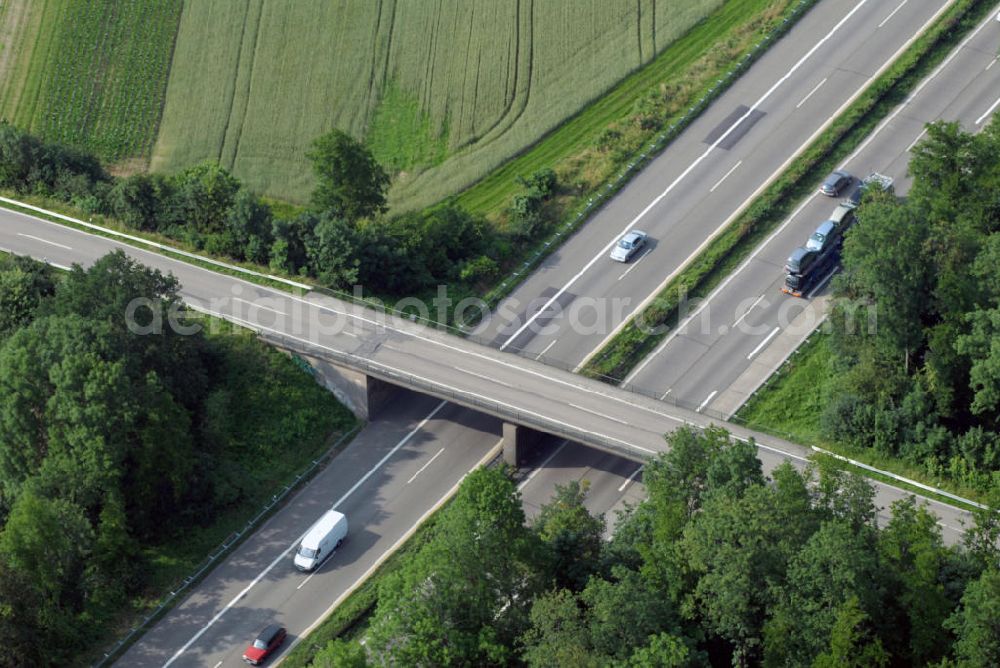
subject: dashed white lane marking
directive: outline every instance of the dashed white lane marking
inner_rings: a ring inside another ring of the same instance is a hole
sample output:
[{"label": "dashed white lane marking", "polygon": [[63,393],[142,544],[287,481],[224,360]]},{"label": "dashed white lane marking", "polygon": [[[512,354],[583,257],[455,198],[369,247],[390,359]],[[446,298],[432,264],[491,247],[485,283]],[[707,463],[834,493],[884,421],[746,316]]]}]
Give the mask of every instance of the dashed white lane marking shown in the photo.
[{"label": "dashed white lane marking", "polygon": [[535,358],[535,360],[538,360],[546,354],[555,344],[557,340],[553,339]]},{"label": "dashed white lane marking", "polygon": [[574,408],[594,415],[606,419],[616,422],[620,424],[627,424],[627,422],[621,419],[617,418],[574,404],[570,403],[569,405]]},{"label": "dashed white lane marking", "polygon": [[319,567],[307,577],[296,587],[296,590],[300,590],[319,572]]},{"label": "dashed white lane marking", "polygon": [[443,446],[436,454],[432,456],[430,460],[426,463],[408,480],[406,484],[412,483],[419,475],[421,473],[439,456],[444,452],[445,448]]},{"label": "dashed white lane marking", "polygon": [[699,414],[705,407],[714,397],[718,392],[718,390],[713,390],[699,406],[696,410]]},{"label": "dashed white lane marking", "polygon": [[796,105],[796,109],[800,108],[815,93],[821,87],[827,82],[828,78],[826,76]]},{"label": "dashed white lane marking", "polygon": [[[303,533],[280,554],[240,592],[234,597],[204,626],[163,664],[163,668],[167,668],[179,658],[212,626],[272,570],[279,562],[283,561],[307,534]],[[331,507],[336,508],[340,505],[355,492],[401,448],[433,418],[449,402],[441,401],[418,425],[405,436],[340,498]]]},{"label": "dashed white lane marking", "polygon": [[669,395],[673,388],[669,388],[661,395],[660,400],[663,401]]},{"label": "dashed white lane marking", "polygon": [[742,163],[742,160],[739,160],[725,175],[710,188],[710,192],[714,192]]},{"label": "dashed white lane marking", "polygon": [[987,109],[987,111],[976,120],[975,124],[978,125],[989,116],[990,116],[1000,103],[1000,97]]},{"label": "dashed white lane marking", "polygon": [[460,367],[453,367],[458,371],[502,386],[509,388],[513,386],[505,382],[498,380],[494,377],[479,373]]},{"label": "dashed white lane marking", "polygon": [[563,440],[561,444],[536,468],[532,472],[527,478],[518,485],[518,491],[523,490],[526,485],[537,475],[539,471],[544,469],[559,452],[569,443],[567,440]]},{"label": "dashed white lane marking", "polygon": [[993,65],[997,62],[998,58],[995,58],[986,66],[985,71],[987,71],[992,68]]},{"label": "dashed white lane marking", "polygon": [[237,302],[241,302],[246,304],[253,308],[269,311],[277,314],[286,316],[288,315],[286,312],[251,301],[247,300],[237,297],[231,297],[232,301]]},{"label": "dashed white lane marking", "polygon": [[747,310],[743,315],[734,322],[732,327],[736,328],[765,297],[765,293],[762,293],[753,303]]},{"label": "dashed white lane marking", "polygon": [[766,345],[780,330],[780,326],[776,326],[771,332],[747,357],[748,360],[752,359],[755,355],[761,351]]},{"label": "dashed white lane marking", "polygon": [[18,236],[29,238],[39,242],[47,244],[61,248],[67,250],[72,250],[72,248],[63,244],[52,241],[32,235],[23,233],[17,233]]},{"label": "dashed white lane marking", "polygon": [[625,489],[635,478],[642,470],[644,466],[639,466],[625,481],[618,489],[618,492],[623,492]]},{"label": "dashed white lane marking", "polygon": [[916,144],[923,138],[927,131],[925,127],[920,133],[909,145],[906,150],[906,152],[911,151]]},{"label": "dashed white lane marking", "polygon": [[909,1],[907,0],[903,0],[882,22],[878,24],[877,28],[881,28],[892,19],[895,14]]},{"label": "dashed white lane marking", "polygon": [[812,299],[814,295],[820,291],[831,279],[837,272],[837,268],[836,267],[830,271],[808,294],[806,297],[808,299]]},{"label": "dashed white lane marking", "polygon": [[634,262],[633,262],[629,268],[619,276],[618,280],[620,281],[628,275],[653,249],[649,248]]}]

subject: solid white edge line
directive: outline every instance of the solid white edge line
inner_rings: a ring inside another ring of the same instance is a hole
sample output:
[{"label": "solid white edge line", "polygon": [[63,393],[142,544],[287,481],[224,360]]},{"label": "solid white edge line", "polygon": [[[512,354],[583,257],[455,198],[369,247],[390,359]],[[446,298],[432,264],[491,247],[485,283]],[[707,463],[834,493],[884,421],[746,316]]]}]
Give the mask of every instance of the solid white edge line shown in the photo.
[{"label": "solid white edge line", "polygon": [[296,638],[274,665],[279,665],[293,648],[306,637],[328,617],[331,612],[352,594],[393,554],[397,551],[430,516],[444,505],[458,490],[461,483],[468,474],[486,464],[498,455],[502,449],[503,439],[501,438],[472,469],[468,472],[430,508],[391,546],[387,549],[351,587],[340,595],[315,621],[300,634]]},{"label": "solid white edge line", "polygon": [[687,317],[672,330],[655,350],[649,355],[626,377],[624,384],[630,383],[656,357],[665,350],[672,340],[682,332],[712,301],[716,297],[745,269],[760,255],[763,251],[805,208],[816,197],[816,193],[811,193],[802,203],[770,236],[766,239],[731,273],[716,287],[691,315]]},{"label": "solid white edge line", "polygon": [[[898,58],[903,52],[925,32],[929,25],[958,0],[949,0],[913,35],[860,87],[780,166],[772,173],[770,177],[745,199],[735,211],[707,238],[693,251],[685,261],[672,272],[634,309],[633,313],[641,313],[651,302],[655,300],[666,286],[692,263],[702,251],[768,187],[787,169],[789,165],[807,149],[833,122],[842,113],[864,92],[867,84],[881,76]],[[588,354],[573,371],[579,371],[595,356],[623,329],[635,318],[633,316],[625,319],[614,328],[605,339]],[[627,378],[623,384],[629,382]]]},{"label": "solid white edge line", "polygon": [[526,329],[532,324],[539,314],[544,311],[561,296],[585,273],[601,258],[607,253],[620,237],[634,226],[684,179],[706,158],[745,120],[784,83],[851,18],[869,1],[861,0],[824,36],[820,39],[783,75],[738,119],[731,125],[697,158],[634,218],[630,221],[620,233],[613,236],[612,240],[587,263],[584,267],[556,292],[536,314],[530,318],[509,338],[500,347],[501,352]]},{"label": "solid white edge line", "polygon": [[[241,591],[234,597],[204,626],[163,664],[163,668],[167,668],[185,652],[211,627],[273,569],[280,561],[284,560],[291,551],[308,533],[308,529],[295,540]],[[359,480],[339,499],[330,508],[335,510],[377,471],[402,447],[436,415],[448,402],[442,400],[418,425],[405,436],[372,468]]]},{"label": "solid white edge line", "polygon": [[764,348],[767,344],[780,330],[780,326],[775,326],[773,330],[756,346],[747,357],[747,360],[750,360]]},{"label": "solid white edge line", "polygon": [[[371,319],[349,312],[346,308],[342,311],[338,311],[324,304],[300,297],[296,295],[277,291],[273,288],[253,283],[234,277],[230,277],[231,280],[242,282],[257,289],[268,291],[288,299],[296,300],[308,305],[337,314],[376,326],[386,327],[388,326]],[[596,391],[592,388],[586,388],[577,384],[553,378],[549,375],[544,376],[549,380],[554,380],[558,384],[571,387],[582,390],[590,394],[621,403],[627,403],[658,416],[677,421],[684,422],[684,420],[640,404],[634,404],[618,397],[610,396],[606,394]],[[511,367],[515,366],[506,363],[501,359],[487,356],[481,353],[476,353],[472,351],[463,351],[456,346],[452,346],[417,334],[397,327],[391,327],[392,330],[413,338],[438,345],[454,351],[484,359],[488,359],[492,362]],[[906,43],[900,47],[897,51],[880,69],[872,78],[876,77],[883,71],[890,66],[900,52],[904,50],[923,33],[927,26],[957,0],[948,0],[938,11],[935,15],[931,17],[917,33],[910,37]],[[794,159],[798,152],[800,152],[820,133],[832,122],[833,118],[837,115],[857,97],[863,92],[863,88],[859,88],[850,99],[844,102],[840,109],[825,122],[824,125],[817,129],[813,136],[804,143],[797,153],[787,159],[785,165],[781,166],[772,176],[772,180],[779,173]],[[25,205],[17,201],[2,197],[0,197],[0,201],[6,201],[15,205],[43,212],[44,213],[99,229],[103,229],[91,224],[86,224],[80,221],[36,207],[29,205]],[[158,255],[157,257],[163,260],[182,263],[186,268],[195,270],[200,269],[203,271],[209,271],[201,267],[172,258],[168,256]],[[736,210],[722,226],[714,232],[712,237],[710,237],[703,242],[701,248],[711,242],[712,238],[722,230],[728,222],[738,214],[740,210]],[[759,187],[757,191],[746,200],[741,207],[746,205],[764,188],[769,184],[765,183]],[[521,371],[526,372],[532,375],[542,376],[543,374],[522,367]],[[346,306],[351,306],[357,309],[363,309],[368,310],[367,307],[359,306],[355,304],[345,303]],[[35,218],[40,222],[53,225],[58,224],[45,219]],[[984,27],[984,22],[963,44],[963,45]],[[626,325],[628,321],[622,322],[619,326],[609,337],[614,335],[617,331]],[[321,344],[313,344],[298,337],[296,340],[323,348]],[[679,271],[683,269],[683,265],[672,274],[664,281],[667,282]],[[655,298],[658,291],[652,293],[646,301]],[[600,347],[598,347],[589,355],[587,359],[595,354],[599,351]],[[864,1],[853,9],[852,13],[858,10]],[[697,250],[688,260],[689,261],[697,254]],[[248,270],[242,270],[246,273],[255,273]],[[79,230],[73,230],[81,234],[86,234]],[[144,243],[151,243],[141,239],[137,239]],[[209,260],[198,256],[193,256],[199,259]],[[223,318],[227,317],[223,314],[216,314]],[[849,17],[846,17],[840,21],[843,23]],[[217,264],[225,265],[216,261],[211,262]],[[279,334],[283,334],[274,330],[269,330]],[[611,439],[622,443],[619,439]],[[586,363],[586,358],[580,366]],[[243,323],[249,326],[250,323]],[[126,237],[129,235],[121,235]],[[500,404],[503,402],[496,402]]]},{"label": "solid white edge line", "polygon": [[[587,394],[619,402],[651,413],[659,417],[683,423],[683,419],[618,397],[614,397],[577,384],[553,378],[549,375],[514,365],[470,351],[464,351],[454,346],[434,341],[403,330],[392,330],[428,343],[434,343],[463,354],[485,358],[501,366],[513,367],[530,375],[540,376],[555,383],[583,391]],[[529,416],[545,420],[558,426],[587,435],[615,442],[625,446],[653,454],[652,450],[618,438],[597,432],[587,430],[560,420],[556,420],[529,409],[517,407],[510,403],[468,390],[448,385],[442,382],[436,382],[437,386],[458,395],[484,400],[498,406]],[[347,352],[258,324],[249,322],[240,318],[198,307],[191,308],[222,318],[259,332],[266,331],[317,348],[340,354],[348,354]],[[390,376],[406,378],[412,374],[371,358],[365,358],[370,367],[377,367]]]},{"label": "solid white edge line", "polygon": [[443,447],[434,455],[419,469],[418,469],[410,479],[408,479],[406,484],[410,484],[432,463],[445,451],[445,447]]},{"label": "solid white edge line", "polygon": [[[325,310],[372,325],[382,327],[422,342],[438,346],[455,353],[484,360],[497,365],[513,369],[594,396],[639,408],[663,418],[683,422],[682,419],[649,407],[584,386],[577,382],[572,382],[553,377],[551,367],[545,367],[545,373],[533,370],[527,367],[509,362],[502,356],[494,356],[461,347],[431,338],[396,326],[391,327],[366,317],[344,311],[337,311],[327,305],[284,293],[278,293],[286,298],[296,300],[311,307]],[[311,346],[341,354],[348,353],[334,348],[226,314],[199,307],[193,308],[232,321],[251,329],[270,332]],[[399,376],[407,376],[407,372],[368,358],[368,363]],[[467,390],[462,390],[467,396],[488,400],[498,405],[514,409],[513,405]],[[619,439],[587,431],[580,431],[628,445],[632,445]],[[544,417],[527,409],[517,409],[523,413],[537,417]],[[440,382],[441,387],[453,391],[460,390]],[[567,427],[571,426],[560,421],[552,420],[555,424]]]}]

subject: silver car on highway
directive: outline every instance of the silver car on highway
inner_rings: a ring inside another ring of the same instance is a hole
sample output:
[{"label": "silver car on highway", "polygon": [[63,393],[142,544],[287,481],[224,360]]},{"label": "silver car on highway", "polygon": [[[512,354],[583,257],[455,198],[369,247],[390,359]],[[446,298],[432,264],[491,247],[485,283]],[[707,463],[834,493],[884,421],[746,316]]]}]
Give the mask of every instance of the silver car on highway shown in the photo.
[{"label": "silver car on highway", "polygon": [[610,259],[620,262],[627,262],[640,250],[645,246],[649,236],[644,232],[637,230],[631,230],[624,235],[613,248],[610,254]]}]

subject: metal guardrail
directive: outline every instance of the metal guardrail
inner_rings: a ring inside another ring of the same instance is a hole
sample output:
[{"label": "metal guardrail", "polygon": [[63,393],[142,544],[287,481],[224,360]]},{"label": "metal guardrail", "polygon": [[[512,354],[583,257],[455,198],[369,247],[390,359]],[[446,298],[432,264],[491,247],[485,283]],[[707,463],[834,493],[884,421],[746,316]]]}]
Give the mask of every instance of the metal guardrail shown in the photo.
[{"label": "metal guardrail", "polygon": [[314,460],[268,501],[253,518],[246,523],[243,528],[231,534],[214,550],[210,553],[192,573],[185,577],[163,597],[159,605],[147,615],[123,637],[116,642],[96,663],[92,664],[92,668],[102,668],[117,659],[122,650],[145,631],[149,625],[167,611],[190,586],[196,583],[212,568],[250,533],[254,530],[261,521],[324,462],[329,459],[338,446],[354,435],[362,427],[359,423],[339,438],[322,457]]}]

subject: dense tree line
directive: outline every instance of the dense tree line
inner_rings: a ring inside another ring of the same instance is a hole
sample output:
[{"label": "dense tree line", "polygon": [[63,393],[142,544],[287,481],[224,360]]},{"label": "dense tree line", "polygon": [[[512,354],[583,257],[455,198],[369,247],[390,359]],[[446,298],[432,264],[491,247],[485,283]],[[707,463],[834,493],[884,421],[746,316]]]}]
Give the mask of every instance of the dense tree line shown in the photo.
[{"label": "dense tree line", "polygon": [[923,465],[933,474],[943,472],[982,490],[1000,484],[1000,265],[1000,124],[992,123],[981,134],[964,134],[957,124],[938,123],[928,127],[927,138],[916,147],[910,165],[914,186],[905,201],[886,196],[865,201],[859,211],[859,223],[847,236],[843,255],[844,273],[836,280],[837,312],[833,336],[835,380],[823,419],[824,430],[834,439]]},{"label": "dense tree line", "polygon": [[[0,188],[61,199],[87,212],[105,214],[136,230],[161,234],[212,254],[268,266],[277,271],[311,277],[330,288],[348,288],[357,283],[377,294],[392,296],[419,294],[438,284],[460,281],[470,284],[492,279],[510,247],[482,220],[450,205],[392,216],[385,214],[388,177],[367,149],[346,134],[335,130],[317,139],[309,154],[318,177],[312,208],[286,219],[274,217],[273,210],[218,164],[203,163],[171,175],[142,173],[118,179],[107,174],[95,158],[70,148],[44,142],[4,122],[0,124]],[[517,229],[535,228],[540,194],[549,181],[540,176],[529,185],[525,209],[530,219]]]},{"label": "dense tree line", "polygon": [[[132,298],[142,297],[163,314],[178,304],[176,279],[143,267],[116,251],[86,270],[77,267],[64,276],[33,260],[6,256],[0,262],[0,666],[70,665],[78,650],[91,647],[112,617],[145,584],[144,548],[170,541],[190,527],[208,525],[222,512],[257,491],[259,462],[289,441],[272,442],[238,406],[239,400],[254,411],[264,402],[286,405],[285,383],[260,344],[246,337],[209,337],[200,333],[178,334],[168,327],[158,334],[140,335],[131,331],[124,315]],[[317,419],[322,407],[312,416],[288,410],[289,422],[276,426],[294,440],[308,434],[294,420]],[[261,384],[267,377],[276,396],[233,396],[243,382]],[[153,317],[150,308],[135,312],[140,325]]]},{"label": "dense tree line", "polygon": [[995,624],[1000,591],[1000,553],[995,515],[985,512],[968,534],[968,547],[945,547],[935,518],[911,497],[892,506],[892,518],[880,527],[870,483],[820,464],[801,472],[786,463],[765,477],[753,443],[736,442],[719,428],[700,433],[683,428],[669,437],[671,450],[646,466],[644,478],[649,498],[623,516],[610,543],[603,540],[604,518],[591,516],[583,505],[586,488],[575,483],[561,488],[531,524],[526,522],[516,485],[502,471],[481,469],[469,476],[435,527],[433,537],[408,563],[382,583],[376,610],[361,643],[336,640],[314,658],[313,667],[384,665],[428,666],[651,667],[722,665],[811,666],[996,665],[1000,658],[1000,631]]}]

